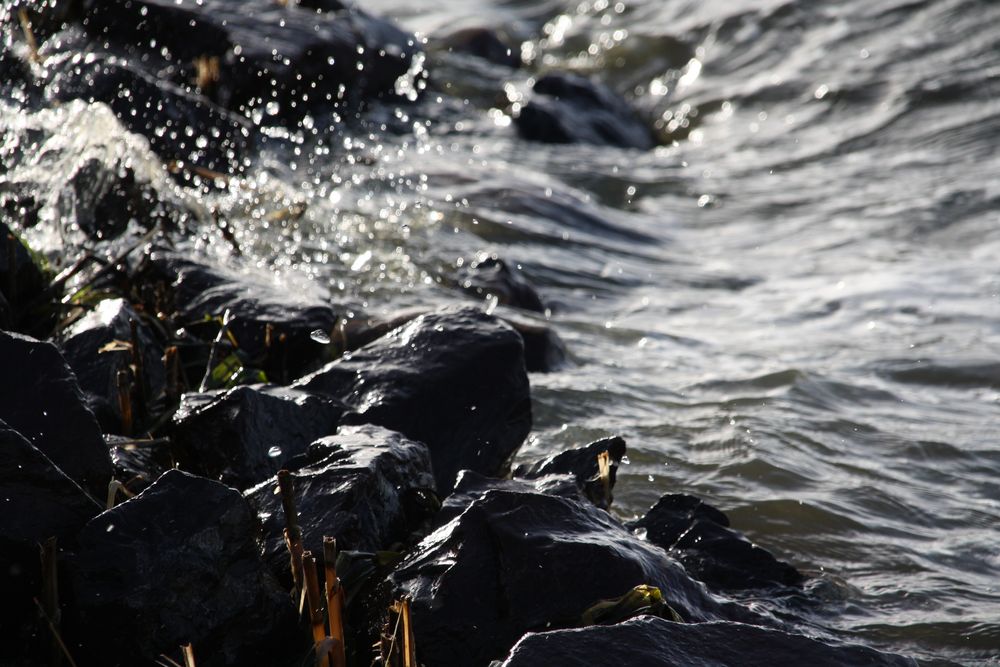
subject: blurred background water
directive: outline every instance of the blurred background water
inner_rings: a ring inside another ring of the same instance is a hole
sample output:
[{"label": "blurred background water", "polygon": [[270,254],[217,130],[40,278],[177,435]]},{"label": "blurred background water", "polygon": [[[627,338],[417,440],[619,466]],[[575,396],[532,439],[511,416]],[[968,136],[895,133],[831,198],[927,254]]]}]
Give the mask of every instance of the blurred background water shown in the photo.
[{"label": "blurred background water", "polygon": [[[743,0],[427,1],[371,0],[363,5],[428,39],[429,89],[418,103],[377,106],[361,118],[309,115],[297,129],[276,131],[242,178],[214,194],[197,194],[169,184],[142,143],[123,135],[100,109],[71,106],[41,112],[11,95],[0,112],[7,130],[56,127],[61,150],[123,150],[186,200],[223,211],[244,253],[244,269],[386,314],[407,307],[469,300],[445,278],[478,256],[495,254],[524,271],[550,305],[549,321],[569,347],[573,363],[556,373],[532,375],[535,430],[518,458],[527,461],[608,434],[623,434],[630,444],[629,462],[619,473],[615,512],[631,519],[668,491],[695,493],[730,514],[734,527],[814,577],[812,618],[842,636],[925,659],[1000,665],[1000,273],[1000,3],[990,0]],[[546,145],[519,140],[509,118],[535,77],[552,69],[587,74],[622,93],[659,132],[664,145],[648,152],[581,145]],[[434,46],[437,38],[464,27],[496,26],[530,64],[511,71]],[[226,258],[230,244],[208,227],[196,239],[198,251]],[[305,206],[301,219],[266,216],[279,203]]]}]

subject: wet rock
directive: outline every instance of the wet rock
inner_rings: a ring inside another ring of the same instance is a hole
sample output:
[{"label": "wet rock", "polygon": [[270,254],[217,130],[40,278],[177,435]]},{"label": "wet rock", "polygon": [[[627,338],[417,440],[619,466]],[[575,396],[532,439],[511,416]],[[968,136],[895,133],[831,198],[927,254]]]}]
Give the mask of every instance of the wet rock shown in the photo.
[{"label": "wet rock", "polygon": [[487,28],[466,28],[450,34],[440,40],[440,46],[448,50],[472,55],[483,59],[489,62],[509,68],[516,69],[522,67],[522,61],[519,46],[506,43],[496,32]]},{"label": "wet rock", "polygon": [[[192,642],[199,665],[277,664],[278,654],[289,647],[289,633],[295,632],[295,616],[291,601],[261,561],[256,539],[259,528],[251,507],[238,492],[212,481],[174,470],[167,472],[140,495],[96,517],[81,531],[79,552],[72,562],[70,583],[76,597],[80,616],[80,642],[91,664],[114,665],[152,664],[161,653],[176,656],[180,645]],[[290,643],[297,655],[299,649],[293,638]]]},{"label": "wet rock", "polygon": [[104,508],[92,498],[40,451],[21,435],[0,420],[0,535],[7,539],[41,543],[51,536],[63,542],[72,542],[81,527]]},{"label": "wet rock", "polygon": [[713,588],[731,591],[780,586],[801,586],[804,578],[794,567],[777,559],[767,551],[753,544],[740,533],[730,528],[728,519],[723,513],[695,497],[684,494],[670,494],[662,497],[643,518],[629,524],[633,530],[644,530],[649,541],[662,547],[683,563],[692,575]]},{"label": "wet rock", "polygon": [[440,510],[433,516],[432,527],[437,528],[444,525],[459,516],[475,501],[480,499],[490,491],[496,490],[526,493],[539,493],[562,497],[581,503],[588,501],[581,493],[574,476],[566,474],[543,475],[531,480],[519,479],[505,479],[488,477],[466,469],[459,473],[454,489],[442,504]]},{"label": "wet rock", "polygon": [[210,392],[185,394],[174,417],[173,450],[177,463],[182,469],[221,481],[236,488],[245,489],[274,475],[296,456],[305,453],[310,443],[321,437],[335,433],[344,410],[336,401],[292,389],[269,385],[251,385]]},{"label": "wet rock", "polygon": [[4,603],[0,608],[0,636],[6,641],[0,642],[0,664],[13,667],[45,664],[47,652],[40,650],[42,629],[36,620],[39,613],[32,599],[40,596],[42,588],[42,576],[38,544],[9,539],[0,534],[0,588],[3,592]]},{"label": "wet rock", "polygon": [[623,665],[642,665],[646,667],[771,667],[775,665],[809,665],[813,667],[839,667],[846,665],[877,667],[916,667],[916,661],[856,645],[834,645],[803,636],[739,623],[719,622],[688,624],[670,622],[660,618],[644,616],[615,625],[526,634],[514,647],[502,667],[568,667],[584,664],[596,667],[619,667]]},{"label": "wet rock", "polygon": [[461,288],[468,293],[481,299],[493,297],[498,304],[517,307],[526,310],[542,313],[547,309],[534,286],[527,280],[519,269],[513,268],[503,260],[493,256],[485,256],[465,265],[459,270],[457,279]]},{"label": "wet rock", "polygon": [[597,601],[621,596],[642,583],[658,587],[670,605],[688,620],[718,619],[723,610],[663,552],[635,538],[603,511],[588,504],[537,493],[493,489],[471,503],[464,512],[429,535],[408,556],[390,578],[393,596],[411,595],[419,662],[439,667],[487,665],[492,659],[501,659],[525,631],[577,626],[583,613]]},{"label": "wet rock", "polygon": [[500,317],[505,322],[515,329],[521,337],[525,347],[525,364],[528,372],[540,372],[544,373],[556,371],[566,366],[569,361],[569,354],[562,340],[553,328],[537,320],[522,315],[509,312],[504,312]]},{"label": "wet rock", "polygon": [[[146,138],[155,152],[164,160],[221,172],[237,172],[251,145],[249,123],[244,119],[195,94],[162,78],[106,54],[89,54],[87,58],[71,57],[53,67],[54,72],[46,88],[46,99],[52,104],[76,99],[107,104],[125,128]],[[130,170],[124,170],[116,180],[99,173],[98,187],[82,191],[79,196],[95,199],[94,213],[84,219],[83,228],[90,236],[100,238],[119,234],[130,217],[140,219],[152,198],[152,193],[141,187]]]},{"label": "wet rock", "polygon": [[110,451],[116,477],[131,493],[139,493],[150,485],[165,472],[173,467],[174,462],[168,439],[140,440],[118,436],[106,436]]},{"label": "wet rock", "polygon": [[353,412],[345,418],[345,423],[371,423],[381,425],[427,444],[431,453],[438,493],[445,495],[453,486],[458,471],[465,468],[493,476],[504,470],[531,428],[531,406],[522,339],[511,327],[474,308],[448,308],[424,315],[294,383],[298,389],[329,395],[343,401]]},{"label": "wet rock", "polygon": [[523,138],[548,143],[580,143],[646,150],[654,146],[653,134],[626,101],[606,87],[579,75],[556,73],[541,77],[533,86],[533,95],[515,120],[518,131]]},{"label": "wet rock", "polygon": [[[513,472],[513,477],[533,480],[548,475],[558,474],[571,475],[582,494],[597,506],[607,510],[612,501],[611,492],[614,487],[618,468],[626,452],[626,443],[622,437],[611,437],[599,440],[582,447],[565,451],[529,465],[520,465]],[[598,458],[605,451],[609,456],[607,490],[600,475]]]},{"label": "wet rock", "polygon": [[[189,77],[205,78],[203,90],[226,108],[247,112],[254,107],[272,117],[297,118],[311,106],[335,104],[342,100],[362,100],[378,94],[393,93],[398,78],[406,74],[419,50],[413,37],[386,22],[354,8],[322,12],[293,3],[277,3],[266,0],[212,0],[178,3],[168,0],[85,0],[86,28],[95,38],[145,53],[152,39],[178,67],[186,66]],[[339,3],[320,3],[323,9],[336,8]],[[189,63],[202,62],[200,75]]]},{"label": "wet rock", "polygon": [[105,496],[112,471],[111,461],[96,419],[89,409],[74,375],[54,345],[14,333],[0,332],[0,359],[4,360],[4,373],[7,381],[0,383],[0,418],[17,431],[49,458],[68,476],[97,498]]},{"label": "wet rock", "polygon": [[[425,445],[378,426],[365,425],[342,428],[338,434],[320,439],[311,445],[306,456],[308,464],[294,471],[295,500],[305,548],[316,554],[323,553],[323,536],[335,537],[340,550],[378,551],[404,539],[414,527],[420,495],[434,487],[429,453]],[[262,519],[264,532],[264,555],[274,572],[288,573],[288,554],[283,535],[285,520],[280,497],[274,494],[278,480],[272,479],[246,491],[245,495]]]},{"label": "wet rock", "polygon": [[171,304],[159,304],[161,309],[176,309],[178,324],[201,334],[209,340],[215,337],[220,322],[227,310],[232,314],[228,329],[235,339],[244,361],[264,370],[269,380],[281,383],[319,366],[329,351],[323,341],[329,338],[336,345],[341,344],[336,331],[349,310],[334,307],[315,296],[285,289],[225,270],[191,261],[173,253],[158,252],[153,254],[150,283],[159,281],[169,286]]},{"label": "wet rock", "polygon": [[[98,304],[94,310],[69,328],[61,345],[64,356],[75,374],[88,403],[105,433],[124,433],[120,394],[123,389],[128,393],[132,414],[129,419],[137,423],[144,421],[148,414],[148,407],[165,392],[166,375],[162,359],[165,350],[150,328],[144,324],[139,314],[124,299],[106,299]],[[119,373],[124,373],[125,383],[119,386]]]},{"label": "wet rock", "polygon": [[48,282],[41,270],[32,257],[28,249],[12,229],[0,221],[0,320],[6,319],[9,327],[21,329],[32,324],[29,320],[33,312],[32,305],[40,300]]}]

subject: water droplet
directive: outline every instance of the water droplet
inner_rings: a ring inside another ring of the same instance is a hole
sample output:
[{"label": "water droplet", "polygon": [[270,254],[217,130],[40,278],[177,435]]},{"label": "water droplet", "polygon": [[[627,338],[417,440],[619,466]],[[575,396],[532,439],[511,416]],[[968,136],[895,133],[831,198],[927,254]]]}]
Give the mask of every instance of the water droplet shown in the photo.
[{"label": "water droplet", "polygon": [[491,315],[496,309],[499,303],[498,296],[490,294],[485,301],[484,311],[487,315]]},{"label": "water droplet", "polygon": [[269,457],[273,458],[277,458],[282,455],[282,450],[279,446],[275,445],[268,449],[267,453]]},{"label": "water droplet", "polygon": [[329,334],[325,331],[321,329],[316,329],[310,333],[310,338],[314,341],[320,344],[326,345],[330,343],[331,341]]}]

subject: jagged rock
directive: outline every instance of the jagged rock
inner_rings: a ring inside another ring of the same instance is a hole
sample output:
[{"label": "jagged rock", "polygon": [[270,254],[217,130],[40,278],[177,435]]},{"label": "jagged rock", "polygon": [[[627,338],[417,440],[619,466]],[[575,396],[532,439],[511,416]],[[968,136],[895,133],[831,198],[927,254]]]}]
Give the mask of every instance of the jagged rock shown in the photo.
[{"label": "jagged rock", "polygon": [[243,490],[272,476],[296,456],[305,452],[310,443],[319,438],[336,432],[344,408],[327,398],[273,385],[239,386],[227,391],[185,394],[174,418],[173,451],[180,468],[217,480]]},{"label": "jagged rock", "polygon": [[457,278],[460,287],[468,293],[481,298],[494,297],[498,303],[544,314],[546,308],[537,291],[518,269],[513,268],[503,260],[493,256],[485,256],[460,268]]},{"label": "jagged rock", "polygon": [[[202,90],[226,108],[249,113],[251,108],[272,116],[298,118],[310,107],[335,104],[342,100],[363,100],[376,95],[395,92],[398,77],[406,75],[419,48],[414,38],[388,23],[354,8],[342,9],[339,3],[314,3],[318,8],[260,0],[210,0],[179,3],[172,0],[85,0],[86,28],[96,39],[145,53],[153,39],[167,59],[190,78],[206,78]],[[191,64],[203,62],[201,76]]]},{"label": "jagged rock", "polygon": [[721,618],[727,612],[664,553],[634,537],[605,512],[586,503],[532,492],[491,489],[471,503],[465,511],[426,537],[407,557],[390,578],[393,598],[411,594],[418,660],[427,665],[475,667],[501,658],[525,632],[553,627],[571,627],[579,623],[584,612],[599,600],[619,597],[642,583],[660,588],[669,605],[689,621]]},{"label": "jagged rock", "polygon": [[0,359],[4,359],[4,371],[7,381],[0,384],[0,418],[34,445],[74,481],[98,498],[105,496],[112,472],[111,461],[96,419],[89,409],[74,375],[54,345],[14,333],[0,332]]},{"label": "jagged rock", "polygon": [[527,493],[539,493],[557,496],[580,502],[588,501],[582,494],[574,476],[567,474],[553,474],[540,476],[531,480],[521,479],[504,479],[488,477],[469,470],[464,470],[459,473],[453,492],[444,501],[440,509],[433,517],[432,527],[437,528],[458,517],[476,500],[480,499],[489,491],[498,490]]},{"label": "jagged rock", "polygon": [[104,508],[63,472],[43,453],[5,423],[0,420],[0,537],[38,544],[53,536],[63,542],[72,542],[81,527]]},{"label": "jagged rock", "polygon": [[502,667],[574,667],[585,664],[594,667],[620,667],[624,665],[641,665],[645,667],[769,667],[776,665],[809,665],[813,667],[841,667],[845,665],[876,667],[916,667],[916,661],[856,645],[834,645],[803,636],[739,623],[717,622],[690,624],[677,623],[654,617],[644,616],[611,626],[598,626],[527,634],[515,645]]},{"label": "jagged rock", "polygon": [[535,82],[532,96],[515,120],[519,134],[526,139],[556,144],[581,143],[647,150],[654,146],[653,133],[625,100],[606,87],[579,75],[560,73],[553,73],[542,77]]},{"label": "jagged rock", "polygon": [[747,540],[742,534],[729,528],[729,520],[722,512],[695,497],[684,494],[664,495],[641,519],[628,524],[632,530],[645,530],[646,539],[662,547],[683,563],[692,575],[713,588],[728,590],[737,590],[779,586],[801,586],[803,576],[792,566],[775,558],[772,554]]},{"label": "jagged rock", "polygon": [[[76,99],[107,104],[125,128],[146,138],[155,152],[165,161],[180,161],[187,167],[200,167],[219,172],[236,172],[252,146],[249,121],[192,92],[108,54],[92,53],[85,58],[71,57],[53,66],[53,74],[45,89],[46,99],[53,104]],[[132,172],[126,169],[120,174],[105,174],[97,164],[89,166],[93,177],[85,180],[87,187],[78,194],[93,201],[93,212],[81,221],[82,228],[92,237],[100,238],[120,234],[130,218],[143,219],[155,198],[154,193],[137,182]]]},{"label": "jagged rock", "polygon": [[[232,314],[228,329],[237,342],[239,352],[245,359],[266,372],[268,379],[281,384],[318,366],[328,352],[323,336],[333,339],[334,346],[340,344],[336,331],[349,309],[335,308],[318,297],[288,290],[222,269],[194,262],[174,253],[158,251],[152,254],[149,282],[160,282],[170,286],[171,303],[159,305],[167,310],[176,309],[178,324],[196,331],[210,326],[206,338],[213,338],[227,309]],[[319,341],[314,338],[315,332],[322,334]]]},{"label": "jagged rock", "polygon": [[[143,321],[137,312],[123,299],[106,299],[98,304],[92,312],[72,325],[65,333],[61,348],[86,397],[88,405],[97,417],[104,433],[122,433],[122,415],[118,374],[124,372],[128,379],[123,386],[129,392],[134,422],[142,422],[148,415],[148,407],[165,391],[166,375],[162,360],[164,348],[152,331]],[[137,378],[133,368],[136,357],[131,346],[137,343],[140,366],[141,385],[136,383]],[[135,341],[132,334],[132,322],[135,327]]]},{"label": "jagged rock", "polygon": [[[415,525],[413,511],[419,507],[420,495],[434,486],[429,453],[425,445],[378,426],[364,425],[342,428],[337,435],[319,439],[310,446],[303,467],[294,468],[295,500],[305,548],[317,554],[323,553],[323,536],[335,537],[340,550],[379,551],[405,538]],[[280,497],[273,493],[278,480],[272,479],[246,491],[246,496],[263,521],[265,557],[274,572],[288,572],[288,554],[283,535],[285,520]]]},{"label": "jagged rock", "polygon": [[344,402],[353,412],[345,417],[345,423],[371,423],[381,425],[427,444],[431,454],[438,492],[444,496],[452,488],[458,471],[465,468],[493,476],[504,470],[531,428],[531,406],[522,339],[511,327],[474,308],[446,308],[417,318],[360,349],[295,382],[293,386],[303,390],[329,395]]},{"label": "jagged rock", "polygon": [[77,640],[90,664],[125,665],[152,664],[161,653],[177,657],[179,645],[192,643],[200,666],[275,664],[291,644],[296,655],[300,649],[294,639],[295,619],[293,603],[262,562],[256,540],[260,528],[250,506],[238,492],[215,482],[171,469],[138,496],[92,519],[80,534],[80,550],[71,562],[70,584],[79,608],[80,635]]},{"label": "jagged rock", "polygon": [[[513,472],[513,477],[533,480],[543,476],[557,474],[568,474],[573,476],[581,493],[599,507],[607,509],[612,501],[611,492],[614,487],[618,468],[626,452],[626,444],[623,438],[616,436],[599,440],[580,448],[571,449],[546,458],[530,465],[519,465]],[[608,487],[606,491],[600,476],[598,457],[602,452],[607,452],[609,456]]]}]

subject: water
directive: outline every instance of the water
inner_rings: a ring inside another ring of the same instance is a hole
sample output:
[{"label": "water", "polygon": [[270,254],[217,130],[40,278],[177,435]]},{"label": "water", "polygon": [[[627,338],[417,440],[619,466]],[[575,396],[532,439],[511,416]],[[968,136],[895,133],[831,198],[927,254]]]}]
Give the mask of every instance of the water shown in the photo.
[{"label": "water", "polygon": [[[432,2],[409,0],[364,3],[430,38],[463,25],[500,25],[533,61],[531,69],[512,73],[430,48],[427,63],[435,84],[420,104],[374,109],[364,120],[312,116],[292,133],[277,133],[244,177],[209,197],[173,189],[171,196],[224,212],[245,255],[245,268],[381,311],[468,300],[446,281],[458,264],[492,252],[523,269],[551,306],[550,321],[571,350],[573,364],[558,373],[532,375],[535,430],[519,456],[525,461],[614,432],[628,438],[630,463],[620,472],[615,511],[624,518],[640,514],[664,492],[692,492],[728,512],[736,528],[814,577],[809,617],[845,637],[919,657],[977,665],[1000,665],[1000,435],[1000,274],[1000,149],[1000,4],[989,0],[795,2],[698,0]],[[517,140],[506,111],[529,87],[527,78],[546,68],[588,72],[626,94],[673,142],[647,153],[585,146],[546,146]],[[196,235],[200,251],[225,258],[229,244],[208,224]],[[9,103],[4,123],[31,123]]]}]

